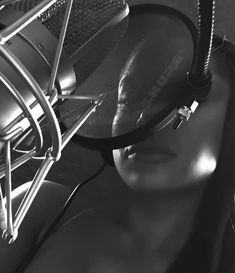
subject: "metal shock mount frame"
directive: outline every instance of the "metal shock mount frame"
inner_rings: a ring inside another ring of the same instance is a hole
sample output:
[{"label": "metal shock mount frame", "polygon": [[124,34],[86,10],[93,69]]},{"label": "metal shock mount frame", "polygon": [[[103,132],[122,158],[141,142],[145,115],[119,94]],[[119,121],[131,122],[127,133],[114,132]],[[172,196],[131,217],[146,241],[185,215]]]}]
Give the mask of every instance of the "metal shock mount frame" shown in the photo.
[{"label": "metal shock mount frame", "polygon": [[[2,189],[0,185],[0,227],[3,231],[2,237],[10,243],[14,242],[18,235],[18,230],[35,197],[47,174],[54,163],[60,159],[61,152],[73,136],[77,131],[102,102],[104,94],[83,96],[75,95],[64,95],[58,94],[55,83],[59,66],[65,37],[73,3],[73,0],[68,0],[61,30],[55,54],[49,82],[46,94],[43,93],[39,85],[31,74],[23,64],[5,45],[13,36],[17,34],[27,26],[43,12],[54,4],[58,0],[44,0],[30,11],[26,13],[18,20],[0,31],[0,56],[13,67],[27,84],[46,117],[52,140],[52,144],[43,157],[41,165],[34,177],[31,185],[24,197],[15,215],[13,215],[12,206],[12,171],[19,167],[39,153],[43,145],[43,137],[41,128],[37,119],[35,118],[31,108],[26,103],[16,86],[13,85],[3,73],[0,73],[0,80],[20,107],[22,111],[21,118],[27,118],[34,133],[35,141],[35,147],[29,151],[17,151],[23,154],[14,160],[11,159],[12,141],[25,130],[16,122],[7,127],[7,130],[0,132],[0,142],[5,143],[5,164],[0,167],[0,179],[5,177],[5,197],[3,197]],[[88,106],[76,120],[74,124],[62,135],[58,120],[52,106],[56,101],[68,99],[77,100],[85,100],[90,102]],[[126,7],[119,15],[115,17],[115,21],[121,21],[129,13],[128,4]],[[2,0],[1,6],[15,2],[16,0],[10,0],[6,1]]]}]

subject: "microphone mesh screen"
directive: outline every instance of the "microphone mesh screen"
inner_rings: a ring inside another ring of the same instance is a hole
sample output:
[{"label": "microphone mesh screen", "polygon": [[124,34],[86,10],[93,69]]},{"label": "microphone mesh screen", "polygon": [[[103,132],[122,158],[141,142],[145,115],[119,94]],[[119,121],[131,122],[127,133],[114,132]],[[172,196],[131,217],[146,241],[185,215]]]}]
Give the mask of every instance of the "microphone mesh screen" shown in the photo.
[{"label": "microphone mesh screen", "polygon": [[[125,1],[121,0],[74,0],[73,6],[69,23],[67,33],[65,40],[65,48],[66,52],[70,55],[72,54],[91,37],[104,25],[124,8],[125,4]],[[41,15],[39,19],[50,31],[55,37],[59,37],[61,27],[65,12],[67,0],[59,0]],[[14,4],[14,8],[26,12],[34,7],[43,0],[23,0]]]},{"label": "microphone mesh screen", "polygon": [[[67,53],[70,56],[84,44],[94,35],[110,20],[121,11],[125,7],[126,3],[124,0],[74,0],[70,18],[64,43],[64,49]],[[82,58],[74,62],[74,67],[77,78],[77,84],[81,83],[97,66],[103,60],[119,41],[125,31],[127,23],[127,20],[123,20],[110,34],[97,43],[93,44]],[[59,36],[65,12],[67,0],[59,0],[37,18],[57,39]],[[13,4],[14,8],[20,11],[27,12],[38,4],[44,0],[22,0]]]}]

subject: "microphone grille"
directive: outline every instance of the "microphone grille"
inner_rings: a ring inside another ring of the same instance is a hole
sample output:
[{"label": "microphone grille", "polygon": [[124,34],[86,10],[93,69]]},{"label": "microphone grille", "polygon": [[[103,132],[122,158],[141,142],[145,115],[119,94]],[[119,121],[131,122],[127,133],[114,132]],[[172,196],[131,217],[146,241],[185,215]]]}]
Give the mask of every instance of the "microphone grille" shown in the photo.
[{"label": "microphone grille", "polygon": [[[124,0],[74,0],[70,20],[68,25],[67,34],[65,38],[64,47],[65,50],[70,56],[91,37],[96,34],[99,29],[103,26],[119,12],[125,7],[126,3]],[[58,39],[60,32],[65,12],[67,0],[59,0],[43,13],[38,18],[53,35]],[[26,12],[39,4],[43,0],[22,0],[13,4],[14,8],[20,11]]]},{"label": "microphone grille", "polygon": [[[103,35],[100,35],[98,39],[93,39],[97,33],[117,15],[125,9],[126,5],[126,0],[74,0],[68,25],[67,32],[65,37],[63,49],[68,55],[73,65],[77,80],[77,85],[80,85],[104,60],[120,41],[124,34],[128,23],[128,19],[127,17],[119,23],[113,27],[108,29],[106,32],[102,31]],[[59,0],[37,18],[52,34],[54,37],[59,38],[61,28],[68,0]],[[13,8],[24,13],[30,10],[44,0],[22,0],[13,4]],[[89,45],[85,50],[80,52],[80,50],[89,40]]]}]

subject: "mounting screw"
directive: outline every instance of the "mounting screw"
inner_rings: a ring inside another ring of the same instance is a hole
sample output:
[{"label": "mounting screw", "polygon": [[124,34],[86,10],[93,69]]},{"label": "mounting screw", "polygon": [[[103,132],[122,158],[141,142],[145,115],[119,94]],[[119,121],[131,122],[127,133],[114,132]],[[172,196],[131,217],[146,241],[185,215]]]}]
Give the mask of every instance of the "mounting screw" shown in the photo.
[{"label": "mounting screw", "polygon": [[189,117],[190,119],[192,113],[194,113],[197,108],[199,104],[197,101],[194,101],[190,107],[184,106],[179,109],[175,120],[173,124],[173,130],[178,129],[185,120],[189,120]]}]

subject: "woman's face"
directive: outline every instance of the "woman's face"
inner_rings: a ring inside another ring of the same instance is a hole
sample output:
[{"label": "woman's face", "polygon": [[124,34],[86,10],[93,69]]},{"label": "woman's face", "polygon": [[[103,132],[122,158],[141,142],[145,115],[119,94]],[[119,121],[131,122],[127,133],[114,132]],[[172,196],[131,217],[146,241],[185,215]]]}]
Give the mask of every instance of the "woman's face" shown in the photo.
[{"label": "woman's face", "polygon": [[113,154],[116,167],[124,182],[132,188],[139,190],[157,190],[174,189],[191,185],[207,180],[214,171],[216,167],[223,131],[223,127],[227,108],[231,82],[226,74],[227,69],[222,56],[219,60],[214,60],[211,66],[211,70],[213,74],[213,84],[212,89],[205,102],[201,104],[189,120],[183,123],[179,129],[173,130],[171,124],[160,131],[156,131],[152,136],[137,144],[125,148],[114,150]]}]

